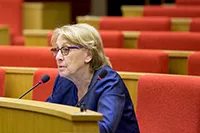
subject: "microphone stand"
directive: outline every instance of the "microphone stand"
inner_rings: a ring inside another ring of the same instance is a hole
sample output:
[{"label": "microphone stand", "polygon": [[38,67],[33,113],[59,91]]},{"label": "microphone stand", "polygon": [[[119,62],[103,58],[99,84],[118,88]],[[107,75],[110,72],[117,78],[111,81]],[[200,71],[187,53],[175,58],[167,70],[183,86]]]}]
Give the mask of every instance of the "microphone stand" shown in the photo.
[{"label": "microphone stand", "polygon": [[39,82],[30,89],[26,92],[21,95],[18,99],[21,99],[23,97],[35,88],[42,83],[40,82]]}]

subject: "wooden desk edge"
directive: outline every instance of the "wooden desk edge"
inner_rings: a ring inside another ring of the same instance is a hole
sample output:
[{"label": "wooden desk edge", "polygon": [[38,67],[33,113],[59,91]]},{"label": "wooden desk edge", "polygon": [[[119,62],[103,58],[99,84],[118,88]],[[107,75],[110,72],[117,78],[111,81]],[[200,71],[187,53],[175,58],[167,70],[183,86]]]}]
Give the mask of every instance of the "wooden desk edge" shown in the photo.
[{"label": "wooden desk edge", "polygon": [[2,68],[7,72],[5,73],[22,73],[25,74],[23,73],[29,74],[33,74],[38,68],[24,67],[10,67],[0,66]]},{"label": "wooden desk edge", "polygon": [[122,12],[124,10],[128,11],[126,10],[131,11],[136,11],[134,10],[142,11],[144,8],[144,6],[134,5],[122,5],[121,8]]},{"label": "wooden desk edge", "polygon": [[80,112],[80,109],[75,107],[63,105],[44,102],[35,101],[31,100],[25,100],[21,99],[9,98],[1,97],[0,100],[0,107],[23,110],[35,112],[52,115],[55,116],[72,121],[98,121],[102,119],[102,114],[92,111],[89,110],[85,113]]},{"label": "wooden desk edge", "polygon": [[132,38],[137,39],[139,36],[141,32],[139,31],[122,31],[123,34],[125,38]]},{"label": "wooden desk edge", "polygon": [[187,58],[190,54],[194,53],[196,51],[187,51],[173,50],[164,50],[164,52],[168,53],[169,57],[183,57]]},{"label": "wooden desk edge", "polygon": [[24,37],[25,36],[46,36],[53,30],[49,29],[27,29],[23,30]]},{"label": "wooden desk edge", "polygon": [[86,20],[98,21],[103,17],[101,16],[78,16],[75,18],[79,21],[83,19]]},{"label": "wooden desk edge", "polygon": [[8,25],[0,25],[0,30],[8,30],[9,29]]}]

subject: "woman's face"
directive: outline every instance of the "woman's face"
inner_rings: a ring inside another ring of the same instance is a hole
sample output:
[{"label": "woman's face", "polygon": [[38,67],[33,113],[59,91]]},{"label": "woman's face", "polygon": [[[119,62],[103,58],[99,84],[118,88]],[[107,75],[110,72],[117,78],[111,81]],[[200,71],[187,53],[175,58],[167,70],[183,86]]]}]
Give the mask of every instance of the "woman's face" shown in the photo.
[{"label": "woman's face", "polygon": [[69,51],[67,55],[63,55],[61,52],[61,50],[59,50],[56,56],[56,58],[58,69],[58,73],[59,71],[60,76],[68,78],[75,78],[72,76],[82,76],[81,74],[88,68],[90,60],[92,59],[91,54],[89,54],[88,50],[84,48],[76,48],[70,49],[71,46],[76,46],[68,43],[67,42],[67,41],[60,38],[58,38],[56,42],[57,46],[58,49],[62,48],[64,46],[69,46]]}]

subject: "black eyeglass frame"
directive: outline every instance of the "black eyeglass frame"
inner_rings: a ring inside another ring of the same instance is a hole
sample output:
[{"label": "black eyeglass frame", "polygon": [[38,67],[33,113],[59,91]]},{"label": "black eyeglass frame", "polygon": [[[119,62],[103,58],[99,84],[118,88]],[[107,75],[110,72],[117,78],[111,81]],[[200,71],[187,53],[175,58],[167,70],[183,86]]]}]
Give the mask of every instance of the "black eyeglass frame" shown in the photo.
[{"label": "black eyeglass frame", "polygon": [[61,49],[61,53],[63,56],[67,56],[69,53],[70,49],[80,49],[84,47],[82,46],[64,46],[60,48],[51,48],[50,50],[52,54],[54,57],[57,56],[58,53]]}]

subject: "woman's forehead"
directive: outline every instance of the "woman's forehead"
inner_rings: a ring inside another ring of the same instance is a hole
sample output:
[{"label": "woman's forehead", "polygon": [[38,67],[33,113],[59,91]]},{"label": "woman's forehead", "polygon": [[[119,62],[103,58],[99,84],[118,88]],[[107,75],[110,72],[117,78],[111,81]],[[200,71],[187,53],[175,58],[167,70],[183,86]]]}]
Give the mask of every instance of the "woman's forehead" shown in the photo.
[{"label": "woman's forehead", "polygon": [[61,47],[66,46],[70,46],[70,43],[66,40],[62,38],[57,38],[56,43],[55,42],[56,46]]}]

